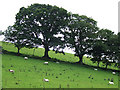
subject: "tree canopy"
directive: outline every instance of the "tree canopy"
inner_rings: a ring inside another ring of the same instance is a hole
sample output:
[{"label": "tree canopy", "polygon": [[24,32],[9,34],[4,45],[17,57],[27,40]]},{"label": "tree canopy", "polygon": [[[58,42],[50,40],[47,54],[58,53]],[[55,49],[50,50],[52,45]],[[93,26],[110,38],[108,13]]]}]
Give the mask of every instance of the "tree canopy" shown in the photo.
[{"label": "tree canopy", "polygon": [[[33,4],[25,8],[26,7],[21,7],[15,18],[16,20],[14,25],[13,26],[9,26],[5,32],[4,33],[5,37],[5,41],[9,41],[9,42],[13,43],[18,50],[18,55],[20,52],[21,48],[25,47],[30,48],[32,48],[37,47],[41,45],[43,46],[45,50],[44,55],[43,57],[50,58],[48,53],[51,47],[54,51],[58,52],[62,47],[62,49],[66,47],[69,48],[74,49],[75,55],[75,56],[79,57],[79,61],[76,63],[83,63],[83,56],[87,54],[88,55],[92,55],[93,59],[92,57],[91,59],[94,63],[97,62],[99,68],[99,63],[101,62],[105,64],[107,69],[108,64],[109,65],[110,65],[120,59],[120,33],[116,34],[110,30],[106,29],[102,29],[100,30],[97,25],[97,21],[96,21],[92,18],[88,17],[84,15],[73,14],[62,8],[61,8],[47,4]],[[64,54],[63,50],[60,52]],[[111,63],[110,60],[114,60]]]},{"label": "tree canopy", "polygon": [[94,57],[91,59],[93,62],[97,62],[98,64],[97,66],[99,67],[99,63],[102,62],[106,65],[106,69],[108,65],[110,65],[115,62],[116,58],[115,60],[116,56],[116,52],[118,47],[117,46],[117,35],[113,34],[115,33],[110,30],[106,29],[102,29],[98,31],[97,34],[96,42],[94,46],[93,47],[92,56]]},{"label": "tree canopy", "polygon": [[68,10],[66,10],[62,8],[60,8],[56,6],[47,5],[43,4],[34,4],[28,7],[29,8],[22,7],[18,13],[17,13],[16,17],[16,21],[14,27],[15,29],[19,31],[22,30],[23,33],[26,34],[28,33],[31,37],[32,38],[27,38],[27,37],[25,38],[29,39],[37,45],[43,45],[44,49],[45,47],[45,52],[44,57],[48,57],[49,58],[48,54],[49,48],[57,46],[60,44],[61,44],[61,38],[63,37],[57,37],[56,35],[60,34],[61,30],[65,28],[67,24],[69,15],[67,11]]},{"label": "tree canopy", "polygon": [[16,48],[17,46],[18,52],[17,52],[19,56],[20,52],[20,49],[24,47],[31,48],[33,47],[33,43],[29,40],[31,39],[28,40],[27,38],[31,38],[32,37],[28,34],[24,34],[21,30],[16,30],[13,26],[9,26],[5,32],[4,33],[5,39],[3,40],[13,43],[15,46]]},{"label": "tree canopy", "polygon": [[97,24],[97,22],[91,18],[88,18],[88,17],[84,15],[80,16],[77,14],[72,14],[71,16],[71,20],[70,20],[68,28],[70,29],[68,30],[66,30],[65,33],[65,37],[66,43],[67,43],[69,47],[74,48],[75,54],[75,55],[79,57],[80,61],[77,63],[83,63],[82,60],[82,59],[85,54],[89,54],[91,50],[93,45],[94,45],[94,41],[96,36],[95,34],[98,29]]}]

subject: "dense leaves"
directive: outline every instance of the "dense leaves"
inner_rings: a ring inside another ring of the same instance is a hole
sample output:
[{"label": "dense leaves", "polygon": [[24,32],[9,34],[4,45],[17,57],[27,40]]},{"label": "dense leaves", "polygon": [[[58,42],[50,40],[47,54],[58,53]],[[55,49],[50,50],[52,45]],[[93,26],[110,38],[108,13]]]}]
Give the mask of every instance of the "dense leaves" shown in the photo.
[{"label": "dense leaves", "polygon": [[[18,55],[20,53],[20,49],[24,47],[27,47],[27,48],[32,48],[34,43],[32,43],[32,41],[30,39],[27,39],[27,38],[31,38],[31,36],[29,34],[25,34],[22,32],[22,30],[16,30],[13,26],[9,26],[8,29],[4,32],[5,39],[3,40],[13,43],[15,45],[15,47],[17,47],[18,50]],[[26,38],[26,37],[28,37]]]},{"label": "dense leaves", "polygon": [[85,54],[89,54],[91,50],[93,45],[94,45],[95,38],[96,36],[95,34],[98,29],[97,26],[97,22],[91,18],[87,18],[89,17],[82,15],[83,16],[79,16],[78,14],[72,14],[71,17],[71,21],[69,23],[69,27],[68,25],[69,30],[66,30],[65,33],[65,37],[67,45],[68,46],[72,48],[74,48],[75,54],[75,55],[79,57],[80,61],[77,63],[82,63],[82,59]]},{"label": "dense leaves", "polygon": [[97,22],[95,20],[84,15],[73,14],[62,8],[60,8],[56,6],[47,5],[43,4],[32,4],[26,8],[24,7],[20,8],[20,10],[16,15],[16,21],[14,25],[13,26],[9,26],[7,30],[4,33],[5,37],[5,41],[7,41],[13,43],[18,49],[18,55],[20,50],[20,49],[24,47],[31,48],[37,47],[41,45],[45,48],[45,50],[44,57],[49,58],[48,52],[51,48],[57,53],[61,53],[66,54],[62,51],[65,47],[70,48],[75,51],[75,56],[79,57],[79,62],[77,63],[83,63],[82,59],[84,55],[92,55],[91,61],[92,59],[93,63],[97,62],[99,67],[100,62],[104,63],[106,65],[106,69],[108,65],[115,64],[115,66],[118,66],[120,61],[117,60],[120,60],[120,33],[117,34],[117,35],[113,32],[107,29],[103,29],[99,30],[97,26]]},{"label": "dense leaves", "polygon": [[61,30],[65,28],[67,24],[68,20],[68,14],[66,10],[62,8],[58,8],[57,6],[54,6],[42,4],[34,4],[32,5],[27,8],[22,7],[19,12],[18,14],[17,12],[16,19],[15,28],[18,30],[22,30],[24,33],[25,35],[26,33],[30,34],[31,38],[30,39],[37,45],[43,45],[45,49],[45,53],[44,57],[49,57],[48,54],[49,48],[54,47],[55,47],[61,44],[61,37],[57,37],[56,35],[60,34]]},{"label": "dense leaves", "polygon": [[107,29],[101,29],[103,30],[99,30],[97,33],[97,36],[96,43],[93,47],[92,56],[94,57],[91,59],[93,62],[97,62],[98,63],[98,67],[99,67],[99,63],[102,62],[106,65],[106,69],[107,67],[107,66],[112,64],[113,63],[117,62],[118,61],[116,55],[118,49],[117,44],[118,40],[117,39],[117,35],[113,34],[115,33]]}]

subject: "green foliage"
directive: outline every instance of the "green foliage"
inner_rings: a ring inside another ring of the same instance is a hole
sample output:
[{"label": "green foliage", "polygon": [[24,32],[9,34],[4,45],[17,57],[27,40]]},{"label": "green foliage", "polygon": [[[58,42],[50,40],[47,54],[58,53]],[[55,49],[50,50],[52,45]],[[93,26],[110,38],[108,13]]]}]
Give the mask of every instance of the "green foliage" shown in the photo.
[{"label": "green foliage", "polygon": [[116,57],[117,53],[116,55],[118,49],[117,42],[117,35],[116,35],[111,31],[107,29],[101,29],[103,30],[99,30],[97,33],[97,36],[95,45],[93,47],[92,56],[95,58],[91,59],[91,60],[98,63],[98,67],[99,65],[99,61],[100,63],[102,61],[106,66],[107,69],[107,66],[113,64],[111,63],[116,63],[115,59],[116,60],[118,60]]},{"label": "green foliage", "polygon": [[[44,47],[44,54],[41,56],[45,57],[49,58],[49,55],[48,50],[49,52],[51,47],[55,52],[60,54],[61,53],[66,54],[63,52],[63,48],[67,47],[73,49],[74,49],[75,54],[79,59],[78,63],[83,63],[83,56],[87,54],[87,55],[91,55],[94,57],[91,59],[94,63],[96,62],[98,63],[98,67],[101,62],[107,65],[106,66],[113,64],[112,63],[108,61],[113,59],[113,63],[117,64],[116,63],[116,60],[119,60],[120,56],[120,45],[119,40],[120,34],[116,35],[111,31],[107,29],[103,29],[98,31],[97,23],[95,20],[84,15],[81,15],[69,13],[65,9],[54,6],[42,4],[31,4],[33,5],[26,7],[28,8],[23,7],[19,9],[21,10],[16,14],[16,21],[14,25],[13,26],[9,26],[7,30],[4,33],[5,37],[5,41],[7,41],[13,43],[18,50],[18,54],[21,49],[25,47],[28,48],[34,48],[33,52],[33,56],[37,47],[41,45]],[[41,55],[39,51],[39,53],[40,57]],[[50,54],[52,55],[56,54],[54,53],[55,54]],[[118,62],[117,65],[118,67]]]},{"label": "green foliage", "polygon": [[90,54],[91,47],[93,46],[95,37],[96,37],[96,34],[95,34],[98,28],[97,27],[97,22],[91,18],[87,18],[89,17],[83,15],[81,16],[77,15],[79,14],[71,14],[71,19],[69,25],[69,30],[66,30],[65,33],[65,39],[68,47],[69,46],[70,48],[74,48],[75,50],[75,55],[79,57],[80,61],[78,62],[82,63],[82,57],[86,54]]},{"label": "green foliage", "polygon": [[29,33],[32,40],[30,41],[32,41],[37,45],[43,45],[45,49],[45,55],[43,56],[48,57],[49,57],[48,54],[49,48],[58,46],[58,45],[62,44],[61,41],[61,37],[57,37],[54,35],[60,34],[61,30],[65,28],[68,22],[68,15],[67,10],[66,10],[62,8],[60,8],[56,6],[47,5],[43,4],[34,4],[30,6],[27,7],[29,8],[22,7],[19,12],[18,14],[17,12],[16,19],[15,28],[18,30],[23,30],[21,31],[25,33],[24,34],[28,33],[28,35]]},{"label": "green foliage", "polygon": [[[120,32],[117,35],[118,37],[117,37],[117,41],[119,41],[117,42],[117,46],[118,46],[118,53],[120,54]],[[120,59],[120,57],[119,58]],[[119,55],[120,56],[120,55]]]},{"label": "green foliage", "polygon": [[97,66],[99,67],[99,63],[102,61],[102,57],[104,54],[106,49],[106,45],[104,44],[100,41],[96,41],[95,45],[93,47],[92,54],[93,58],[91,59],[94,63],[97,62],[98,64]]},{"label": "green foliage", "polygon": [[18,50],[18,54],[19,54],[19,50],[24,47],[31,48],[32,48],[33,45],[31,41],[26,38],[30,38],[30,35],[26,34],[28,33],[25,34],[21,31],[23,30],[16,30],[13,26],[9,26],[8,28],[4,33],[5,38],[4,41],[10,42],[14,44],[16,48],[17,46]]}]

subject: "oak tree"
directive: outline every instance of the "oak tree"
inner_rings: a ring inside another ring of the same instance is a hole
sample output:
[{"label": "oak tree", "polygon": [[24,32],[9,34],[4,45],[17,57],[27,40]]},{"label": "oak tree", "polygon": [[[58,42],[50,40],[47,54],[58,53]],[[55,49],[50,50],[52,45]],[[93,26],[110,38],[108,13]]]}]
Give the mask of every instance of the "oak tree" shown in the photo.
[{"label": "oak tree", "polygon": [[[26,7],[28,8],[22,7],[18,13],[17,12],[16,19],[15,28],[23,31],[25,35],[27,33],[28,33],[32,36],[34,37],[31,37],[33,42],[37,45],[41,45],[43,46],[45,50],[44,57],[49,58],[48,52],[50,48],[57,46],[62,43],[61,40],[62,36],[61,38],[59,35],[62,29],[64,29],[66,27],[68,20],[68,15],[69,17],[67,10],[66,10],[62,8],[60,8],[56,6],[47,5],[43,4],[31,4],[33,5]],[[56,36],[57,35],[59,36]]]},{"label": "oak tree", "polygon": [[85,54],[90,54],[91,49],[92,51],[92,46],[94,45],[94,41],[96,36],[96,31],[98,30],[97,23],[96,21],[91,18],[88,17],[84,15],[81,16],[77,14],[71,14],[71,19],[69,23],[68,30],[65,31],[65,39],[68,47],[73,48],[75,53],[76,54],[74,55],[79,57],[79,62],[76,63],[81,63],[81,64],[83,63],[82,59]]}]

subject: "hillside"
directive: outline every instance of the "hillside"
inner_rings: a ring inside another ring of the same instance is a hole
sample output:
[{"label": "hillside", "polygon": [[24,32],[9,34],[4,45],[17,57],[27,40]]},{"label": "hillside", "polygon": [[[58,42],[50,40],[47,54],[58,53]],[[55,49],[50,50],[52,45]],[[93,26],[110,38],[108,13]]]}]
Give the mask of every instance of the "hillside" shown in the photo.
[{"label": "hillside", "polygon": [[[44,60],[34,59],[29,58],[28,60],[24,60],[24,58],[19,56],[15,56],[4,54],[2,57],[2,74],[3,84],[3,88],[23,88],[21,87],[28,88],[60,88],[58,87],[65,88],[69,87],[72,88],[117,88],[118,86],[118,76],[112,74],[112,71],[106,71],[99,69],[97,70],[99,71],[95,71],[94,68],[86,67],[73,64],[70,64],[62,62],[58,64],[54,62],[49,62],[49,65],[45,65],[42,63],[46,62]],[[108,79],[110,79],[113,78],[115,84],[113,85],[108,85]],[[7,70],[10,69],[11,69],[15,71],[15,73],[13,74]],[[49,82],[44,82],[43,79],[46,78],[50,80]],[[90,74],[92,76],[89,78]]]},{"label": "hillside", "polygon": [[[70,62],[76,62],[80,59],[77,57],[73,55],[75,54],[65,53],[65,55],[61,54],[62,53],[57,53],[57,55],[54,51],[50,50],[52,51],[49,51],[49,55],[50,57],[61,61]],[[34,56],[33,55],[38,57],[42,57],[44,54],[44,49],[43,48],[31,49],[26,48],[22,48],[20,51],[21,54],[25,54],[30,56]],[[3,49],[8,51],[17,53],[17,48],[15,48],[13,44],[4,42],[2,42],[2,45]],[[93,66],[97,66],[97,63],[93,63],[90,59],[91,58],[87,58],[85,55],[83,58],[83,62],[87,65]],[[108,66],[108,69],[112,69],[117,70],[119,69],[116,67],[113,66],[115,65],[110,65],[112,66]],[[105,68],[105,66],[101,61],[100,66],[100,67]]]},{"label": "hillside", "polygon": [[[17,56],[9,53],[7,54],[2,54],[2,76],[3,82],[2,80],[3,88],[118,88],[118,75],[117,71],[115,76],[111,73],[114,71],[110,70],[105,70],[98,68],[98,71],[94,70],[94,67],[87,66],[83,65],[80,65],[72,63],[63,62],[57,63],[52,61],[52,59],[50,60],[46,60],[50,63],[48,65],[44,65],[45,60],[41,58],[35,59],[30,57],[33,53],[33,49],[31,49],[23,48],[21,51],[22,54],[30,55],[27,57],[29,58],[28,60],[24,60],[24,56]],[[64,61],[75,62],[79,59],[78,58],[71,54],[61,55],[63,54],[56,54],[52,51],[49,52],[50,57],[59,59]],[[2,45],[4,49],[12,52],[16,52],[17,51],[16,48],[14,48],[12,44],[7,44],[3,43],[3,45]],[[44,49],[38,48],[40,49],[36,49],[34,55],[37,56],[43,56]],[[110,85],[108,84],[109,82],[113,77],[114,85]],[[86,63],[87,62],[89,64],[93,64],[87,59],[89,58],[84,57]],[[45,78],[49,79],[49,82],[44,82],[43,79]],[[11,69],[15,71],[13,75],[10,71],[9,73],[9,69]]]}]

